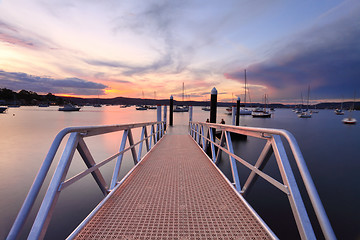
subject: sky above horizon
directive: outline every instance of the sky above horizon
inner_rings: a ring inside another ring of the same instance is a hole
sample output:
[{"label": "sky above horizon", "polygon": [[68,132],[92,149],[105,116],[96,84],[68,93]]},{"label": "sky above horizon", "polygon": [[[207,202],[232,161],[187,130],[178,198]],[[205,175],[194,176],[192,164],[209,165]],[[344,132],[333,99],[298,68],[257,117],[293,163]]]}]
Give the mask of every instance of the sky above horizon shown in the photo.
[{"label": "sky above horizon", "polygon": [[212,87],[217,87],[219,101],[231,101],[239,96],[244,102],[244,72],[246,68],[248,89],[247,102],[261,102],[265,93],[271,102],[286,103],[300,102],[302,94],[306,99],[309,85],[311,102],[352,99],[356,90],[360,96],[360,1],[354,0],[343,1],[337,0],[318,1],[252,0],[215,0],[203,1],[195,0],[161,1],[157,0],[107,1],[83,0],[74,1],[64,0],[0,0],[0,88],[9,88],[15,91],[24,89],[42,93],[51,92],[58,95],[110,98],[119,96],[166,99],[172,94],[176,100],[181,100],[183,82],[185,86],[186,100],[208,101]]}]

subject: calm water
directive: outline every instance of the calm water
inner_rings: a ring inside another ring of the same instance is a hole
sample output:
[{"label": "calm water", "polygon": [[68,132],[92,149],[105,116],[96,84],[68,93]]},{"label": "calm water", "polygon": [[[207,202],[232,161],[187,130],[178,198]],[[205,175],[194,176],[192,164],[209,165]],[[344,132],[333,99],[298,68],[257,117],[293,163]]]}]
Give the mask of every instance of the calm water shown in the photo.
[{"label": "calm water", "polygon": [[[341,123],[342,116],[337,116],[330,110],[321,110],[310,119],[299,119],[290,109],[277,109],[271,119],[254,119],[249,116],[241,117],[240,121],[241,125],[249,126],[279,128],[289,130],[297,139],[320,196],[338,239],[360,239],[360,226],[359,222],[360,208],[358,204],[360,200],[358,173],[360,169],[360,124],[353,126],[348,126]],[[5,238],[38,171],[56,134],[62,129],[69,126],[102,125],[152,121],[156,121],[156,110],[137,111],[133,108],[122,109],[117,106],[109,106],[101,108],[85,107],[79,112],[59,112],[56,107],[45,108],[31,107],[22,107],[18,109],[9,109],[6,114],[0,114],[0,239]],[[81,221],[102,198],[101,193],[93,179],[89,176],[84,178],[61,193],[54,215],[49,227],[46,239],[64,239]],[[289,206],[286,197],[278,190],[259,179],[247,199],[281,239],[297,238]],[[102,136],[85,139],[96,161],[100,161],[111,155],[118,150],[122,135],[117,133],[113,133]],[[256,139],[249,138],[245,141],[234,142],[237,153],[250,162],[255,162],[264,143]],[[68,176],[72,176],[86,167],[76,154],[69,171]],[[201,107],[194,107],[194,121],[205,121],[209,116],[209,112],[201,111]],[[188,113],[174,113],[174,124],[186,125],[188,120]],[[270,159],[265,171],[279,178],[274,159]],[[134,165],[129,154],[124,158],[122,176]],[[101,168],[106,180],[111,178],[113,162]],[[218,120],[224,118],[227,124],[231,122],[230,116],[225,115],[225,108],[218,108]],[[220,166],[229,177],[227,156],[223,156]],[[242,184],[245,180],[246,170],[239,166]],[[134,131],[135,142],[139,137],[139,131]],[[353,116],[360,120],[360,112],[355,112]],[[26,224],[25,231],[31,228],[30,224]],[[35,212],[31,214],[30,220],[34,219]],[[41,196],[43,196],[46,189],[42,189]],[[39,206],[38,200],[35,207]],[[53,165],[51,172],[55,169]]]}]

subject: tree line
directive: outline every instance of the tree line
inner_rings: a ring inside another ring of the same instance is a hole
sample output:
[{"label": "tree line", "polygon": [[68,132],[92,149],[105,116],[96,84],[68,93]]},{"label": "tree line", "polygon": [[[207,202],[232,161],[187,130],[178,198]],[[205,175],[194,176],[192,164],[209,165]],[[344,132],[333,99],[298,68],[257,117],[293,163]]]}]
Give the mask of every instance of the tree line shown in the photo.
[{"label": "tree line", "polygon": [[13,91],[10,89],[4,88],[0,88],[0,100],[5,103],[10,104],[34,105],[36,105],[42,103],[61,105],[64,103],[64,99],[60,97],[56,96],[51,93],[49,93],[45,95],[40,95],[33,91],[21,90],[18,92]]}]

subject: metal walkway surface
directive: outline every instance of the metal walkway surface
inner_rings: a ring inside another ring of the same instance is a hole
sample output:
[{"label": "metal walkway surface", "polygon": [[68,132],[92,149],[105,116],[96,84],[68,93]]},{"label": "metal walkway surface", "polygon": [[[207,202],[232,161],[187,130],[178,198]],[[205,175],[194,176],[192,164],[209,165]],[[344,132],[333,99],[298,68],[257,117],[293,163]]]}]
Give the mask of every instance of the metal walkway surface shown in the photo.
[{"label": "metal walkway surface", "polygon": [[192,139],[189,135],[166,135],[148,154],[137,166],[123,183],[108,199],[77,235],[74,239],[270,239],[274,237],[271,232],[256,214],[239,195]]}]

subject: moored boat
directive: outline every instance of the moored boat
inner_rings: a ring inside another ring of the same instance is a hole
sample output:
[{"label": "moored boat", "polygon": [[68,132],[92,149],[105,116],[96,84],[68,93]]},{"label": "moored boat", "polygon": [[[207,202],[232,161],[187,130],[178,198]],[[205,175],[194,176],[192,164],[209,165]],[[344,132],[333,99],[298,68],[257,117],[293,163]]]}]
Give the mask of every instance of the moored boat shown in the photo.
[{"label": "moored boat", "polygon": [[0,113],[4,113],[7,109],[7,107],[0,107]]},{"label": "moored boat", "polygon": [[144,110],[148,110],[148,108],[144,105],[138,105],[136,108],[136,110],[142,110],[140,111]]},{"label": "moored boat", "polygon": [[190,109],[186,106],[175,106],[177,107],[173,109],[173,112],[188,112],[189,110]]},{"label": "moored boat", "polygon": [[255,118],[269,118],[271,117],[271,113],[268,113],[270,112],[264,110],[264,111],[259,112],[255,112],[255,111],[251,113],[252,117]]},{"label": "moored boat", "polygon": [[354,118],[350,117],[346,118],[345,118],[341,121],[345,124],[356,124],[357,122],[358,121]]},{"label": "moored boat", "polygon": [[337,109],[334,111],[336,115],[344,115],[344,111],[341,109]]},{"label": "moored boat", "polygon": [[267,111],[267,97],[265,93],[264,100],[264,108],[257,108],[254,112],[253,110],[251,114],[253,118],[269,118],[271,117],[271,113]]},{"label": "moored boat", "polygon": [[57,110],[62,111],[67,111],[65,112],[72,111],[79,111],[80,109],[80,107],[77,107],[71,104],[67,104],[63,107],[61,107]]}]

